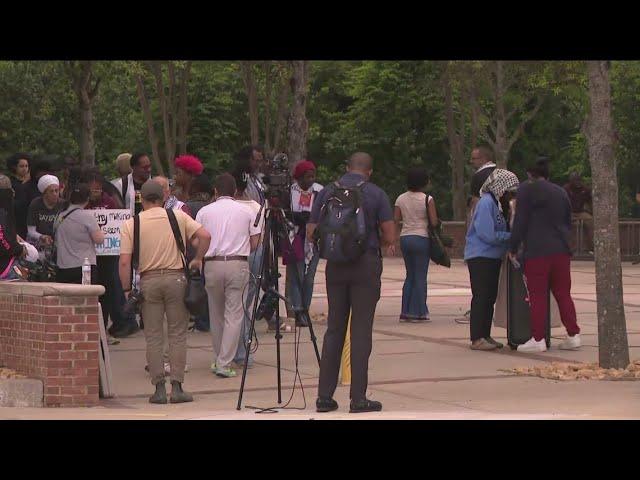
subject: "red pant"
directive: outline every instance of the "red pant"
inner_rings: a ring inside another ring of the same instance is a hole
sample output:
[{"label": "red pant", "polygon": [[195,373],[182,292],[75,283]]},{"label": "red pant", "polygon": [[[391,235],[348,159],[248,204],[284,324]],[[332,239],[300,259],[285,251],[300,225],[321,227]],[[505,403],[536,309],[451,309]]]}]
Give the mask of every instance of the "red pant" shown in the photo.
[{"label": "red pant", "polygon": [[571,284],[570,259],[569,254],[559,254],[535,258],[526,260],[524,268],[529,295],[531,312],[532,334],[536,341],[542,340],[545,336],[545,322],[548,310],[548,294],[549,286],[558,304],[562,322],[570,337],[581,332],[577,324],[575,307],[570,294]]}]

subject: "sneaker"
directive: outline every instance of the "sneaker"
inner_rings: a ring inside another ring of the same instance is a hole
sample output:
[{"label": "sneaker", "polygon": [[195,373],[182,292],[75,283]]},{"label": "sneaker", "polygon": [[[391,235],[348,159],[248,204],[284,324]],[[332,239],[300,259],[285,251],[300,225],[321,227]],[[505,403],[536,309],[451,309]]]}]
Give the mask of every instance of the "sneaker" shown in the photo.
[{"label": "sneaker", "polygon": [[522,352],[543,352],[547,350],[546,342],[543,338],[539,341],[536,341],[534,337],[531,337],[526,343],[522,344],[517,347],[517,351]]},{"label": "sneaker", "polygon": [[494,350],[498,348],[496,344],[490,343],[486,338],[482,338],[477,340],[473,341],[470,347],[473,350],[487,351]]},{"label": "sneaker", "polygon": [[237,375],[236,371],[234,369],[230,368],[216,368],[215,370],[215,374],[220,377],[225,378],[229,378],[236,377]]},{"label": "sneaker", "polygon": [[107,339],[108,346],[109,345],[116,345],[120,344],[120,341],[112,336],[110,334]]},{"label": "sneaker", "polygon": [[489,343],[496,345],[497,348],[503,348],[504,346],[502,343],[498,342],[491,337],[490,336],[485,338]]},{"label": "sneaker", "polygon": [[338,409],[338,403],[331,398],[326,398],[318,397],[316,401],[316,411],[321,413],[333,411]]},{"label": "sneaker", "polygon": [[455,318],[455,322],[461,324],[469,324],[470,322],[470,315],[471,311],[469,310],[462,316],[464,317]]},{"label": "sneaker", "polygon": [[399,321],[402,322],[408,322],[410,321],[407,315],[402,314],[401,316],[400,314]]},{"label": "sneaker", "polygon": [[355,402],[351,400],[350,409],[350,413],[376,412],[380,411],[382,410],[382,406],[381,402],[365,399],[366,400]]},{"label": "sneaker", "polygon": [[567,336],[565,340],[559,345],[559,349],[566,350],[575,350],[581,347],[581,343],[580,334],[577,334],[573,336]]}]

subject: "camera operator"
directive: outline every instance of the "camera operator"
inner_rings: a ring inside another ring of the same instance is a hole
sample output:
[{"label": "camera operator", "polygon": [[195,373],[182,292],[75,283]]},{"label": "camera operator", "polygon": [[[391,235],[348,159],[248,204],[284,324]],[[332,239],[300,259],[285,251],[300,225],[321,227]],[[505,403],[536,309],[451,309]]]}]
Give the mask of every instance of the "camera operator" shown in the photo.
[{"label": "camera operator", "polygon": [[[163,324],[166,313],[169,348],[170,376],[172,387],[170,403],[192,402],[194,397],[182,390],[187,352],[187,333],[189,314],[184,302],[187,285],[182,260],[169,220],[167,212],[163,207],[164,197],[162,185],[149,179],[141,188],[141,196],[143,212],[139,214],[139,270],[141,278],[140,290],[143,297],[141,306],[145,324],[144,332],[147,346],[147,357],[152,383],[157,389],[148,402],[158,404],[167,404],[163,358]],[[197,239],[198,249],[195,259],[190,262],[189,268],[201,270],[202,260],[211,240],[209,233],[198,223],[179,210],[173,210],[183,238],[191,242]],[[122,230],[119,272],[122,285],[131,285],[131,267],[134,245],[134,218],[125,221]],[[124,292],[129,296],[131,289]]]},{"label": "camera operator", "polygon": [[[290,254],[284,256],[283,262],[286,266],[286,288],[292,304],[297,308],[309,309],[313,292],[314,280],[319,258],[318,252],[314,250],[312,240],[306,238],[306,228],[316,195],[323,189],[322,185],[315,183],[316,167],[311,161],[305,160],[297,164],[294,171],[294,181],[291,186],[291,209],[293,216],[293,222],[296,226]],[[296,321],[298,326],[307,326],[305,321]]]},{"label": "camera operator", "polygon": [[260,171],[263,167],[264,157],[258,146],[245,146],[235,156],[236,167],[248,175],[246,193],[248,198],[256,202],[262,206],[265,202],[265,186],[260,178]]},{"label": "camera operator", "polygon": [[[246,351],[246,346],[249,336],[252,307],[256,295],[261,291],[255,279],[260,275],[263,261],[263,240],[262,235],[264,224],[264,215],[259,219],[258,229],[261,233],[256,249],[252,251],[248,259],[251,278],[246,288],[246,292],[244,296],[244,321],[240,339],[234,360],[237,365],[244,366]],[[248,176],[237,168],[233,173],[234,178],[236,182],[236,193],[235,198],[236,202],[246,206],[251,212],[254,219],[256,218],[261,208],[259,204],[248,197],[246,193],[246,189]],[[247,364],[247,368],[251,368],[253,364],[253,359],[250,354]]]}]

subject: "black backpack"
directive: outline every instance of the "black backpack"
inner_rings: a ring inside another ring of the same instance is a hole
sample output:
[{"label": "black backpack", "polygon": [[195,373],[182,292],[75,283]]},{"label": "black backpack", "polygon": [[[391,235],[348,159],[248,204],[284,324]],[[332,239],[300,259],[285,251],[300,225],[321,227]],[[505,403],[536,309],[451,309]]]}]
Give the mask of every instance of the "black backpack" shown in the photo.
[{"label": "black backpack", "polygon": [[347,263],[357,261],[367,250],[367,232],[363,202],[363,186],[366,181],[362,181],[353,187],[347,187],[338,182],[328,186],[330,190],[322,207],[315,236],[319,241],[319,251],[320,257],[332,262],[341,263]]}]

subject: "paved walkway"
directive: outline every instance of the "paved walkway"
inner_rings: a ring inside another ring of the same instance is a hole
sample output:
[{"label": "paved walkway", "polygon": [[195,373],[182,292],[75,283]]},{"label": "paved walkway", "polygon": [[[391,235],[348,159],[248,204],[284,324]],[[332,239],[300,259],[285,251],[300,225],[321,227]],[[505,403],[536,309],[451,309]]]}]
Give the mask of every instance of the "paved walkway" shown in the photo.
[{"label": "paved walkway", "polygon": [[[467,310],[470,300],[467,270],[458,260],[448,269],[432,265],[430,269],[429,304],[432,320],[429,324],[398,323],[404,268],[401,259],[385,259],[382,296],[374,325],[374,345],[370,363],[369,396],[383,403],[384,412],[354,415],[348,413],[348,387],[339,386],[336,396],[341,409],[328,414],[317,414],[314,409],[318,369],[308,330],[302,330],[299,351],[299,369],[306,400],[306,409],[258,414],[250,408],[235,410],[241,378],[220,379],[209,372],[212,354],[209,334],[193,332],[188,337],[190,370],[186,375],[185,388],[194,394],[195,402],[181,405],[150,405],[146,400],[153,390],[144,369],[145,351],[142,333],[125,339],[111,351],[116,398],[102,400],[100,407],[81,409],[0,409],[0,418],[111,419],[408,419],[514,419],[566,418],[579,419],[615,418],[640,418],[640,381],[554,381],[503,373],[500,369],[540,364],[552,361],[597,361],[597,328],[594,265],[588,262],[575,262],[573,266],[573,293],[581,327],[584,347],[578,352],[559,351],[557,345],[564,334],[564,329],[552,329],[552,349],[544,353],[523,355],[506,349],[495,352],[475,352],[468,348],[468,326],[453,321]],[[269,407],[277,405],[275,340],[262,321],[258,326],[259,342],[255,367],[249,370],[243,406]],[[625,300],[631,357],[640,359],[640,267],[627,264],[623,266]],[[294,333],[284,335],[282,346],[283,402],[291,396],[295,370],[294,353]],[[312,313],[327,312],[324,283],[324,266],[321,262],[318,270]],[[298,384],[290,406],[302,408],[305,402]],[[315,324],[320,349],[325,326],[321,320]],[[505,340],[506,331],[496,327],[493,338]]]}]

